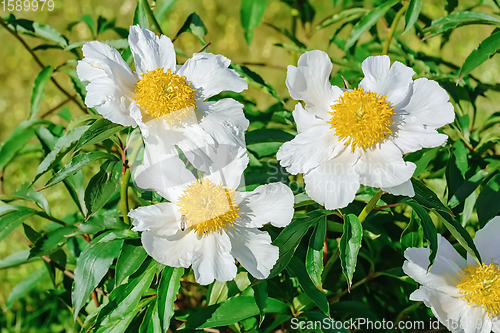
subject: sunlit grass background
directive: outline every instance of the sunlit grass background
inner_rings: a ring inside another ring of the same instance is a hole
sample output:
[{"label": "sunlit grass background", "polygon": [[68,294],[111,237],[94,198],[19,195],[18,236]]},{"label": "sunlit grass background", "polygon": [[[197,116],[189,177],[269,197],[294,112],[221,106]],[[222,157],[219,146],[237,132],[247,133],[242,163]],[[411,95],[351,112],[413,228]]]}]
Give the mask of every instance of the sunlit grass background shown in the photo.
[{"label": "sunlit grass background", "polygon": [[[295,64],[300,54],[288,51],[273,44],[286,42],[285,38],[264,23],[270,22],[279,27],[290,27],[293,13],[290,7],[278,0],[269,0],[261,25],[257,27],[251,47],[246,44],[240,22],[239,1],[229,0],[180,0],[161,22],[162,31],[169,36],[174,37],[188,15],[194,11],[199,15],[208,29],[207,42],[211,42],[210,52],[224,55],[236,63],[246,65],[259,74],[276,89],[282,97],[288,96],[285,81],[287,64]],[[29,116],[31,91],[35,77],[41,69],[22,45],[4,29],[0,29],[0,142],[4,141],[18,124]],[[114,21],[116,26],[126,28],[131,24],[136,4],[135,0],[85,0],[73,1],[55,0],[55,11],[13,12],[17,18],[24,18],[50,25],[63,34],[72,42],[92,40],[91,32],[83,22],[76,24],[69,32],[68,25],[86,14],[91,15],[95,21],[99,15]],[[23,304],[16,303],[11,311],[5,313],[5,303],[13,287],[26,276],[44,265],[39,261],[2,271],[0,275],[0,327],[4,333],[1,316],[6,323],[13,322],[16,316],[19,328],[12,327],[4,332],[21,331],[19,320],[29,320],[41,315],[44,309],[55,308],[64,309],[63,303],[55,307],[56,297],[43,292],[52,288],[48,279],[23,300]],[[424,43],[412,33],[402,34],[400,38],[414,50],[439,57],[460,67],[466,57],[494,28],[490,26],[467,26],[453,31],[447,43],[441,48],[442,36],[437,36]],[[298,25],[297,37],[310,49],[320,49],[328,52],[332,58],[341,58],[344,53],[334,44],[329,42],[337,25],[315,32],[314,25],[333,14],[333,0],[312,0],[311,4],[317,11],[312,25],[304,27]],[[3,177],[3,186],[0,191],[11,193],[18,189],[22,183],[31,182],[43,153],[27,145],[22,155],[6,168]],[[45,195],[56,217],[69,212],[66,206],[76,209],[63,186],[59,185],[44,191]],[[471,73],[484,83],[497,84],[500,80],[500,57],[496,55]],[[58,312],[49,312],[55,317],[43,319],[48,323],[38,331],[74,331],[69,309]],[[478,98],[478,122],[500,109],[500,93],[490,91],[487,95]],[[15,232],[0,243],[0,259],[26,248],[19,233]],[[66,97],[49,82],[39,110],[43,114],[63,101]],[[175,46],[189,56],[203,48],[197,37],[187,33],[182,35],[175,41]],[[61,50],[35,51],[45,65],[57,66],[68,60],[68,54]],[[447,14],[444,10],[445,0],[425,0],[421,11],[433,20]],[[256,101],[258,110],[264,110],[275,101],[263,91],[251,90],[244,94]],[[72,84],[64,73],[55,73],[56,79],[71,91]],[[377,30],[382,39],[386,36],[388,28],[383,20],[378,21]],[[459,1],[458,10],[475,6],[476,0]],[[55,111],[47,119],[57,124],[67,124]],[[67,105],[75,118],[84,113],[70,101]],[[99,36],[101,40],[120,38],[114,31],[108,31]],[[41,42],[23,35],[29,46],[34,47]],[[340,37],[347,38],[352,26],[348,25],[340,33]],[[476,6],[474,10],[492,14],[488,6]],[[27,220],[30,224],[40,226],[42,222],[35,217]],[[371,35],[367,33],[360,39],[360,43],[370,39]],[[287,105],[291,111],[294,101],[289,101]],[[1,16],[5,18],[10,13],[2,12],[0,7]],[[178,60],[181,64],[186,58],[180,55]],[[333,76],[339,68],[334,67]]]}]

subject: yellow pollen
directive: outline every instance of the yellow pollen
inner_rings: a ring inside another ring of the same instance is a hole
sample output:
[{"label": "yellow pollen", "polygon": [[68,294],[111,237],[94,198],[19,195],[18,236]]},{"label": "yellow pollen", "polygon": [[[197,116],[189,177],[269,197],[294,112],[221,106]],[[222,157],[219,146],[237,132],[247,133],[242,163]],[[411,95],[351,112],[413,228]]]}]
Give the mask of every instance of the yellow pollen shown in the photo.
[{"label": "yellow pollen", "polygon": [[392,118],[395,114],[389,102],[385,96],[366,91],[362,88],[357,88],[351,91],[346,91],[330,108],[334,111],[329,113],[333,116],[328,122],[331,124],[331,128],[335,128],[335,133],[346,146],[351,145],[351,152],[354,152],[355,147],[366,149],[384,140],[391,131],[389,127],[393,122]]},{"label": "yellow pollen", "polygon": [[141,79],[137,82],[135,90],[136,95],[135,102],[148,114],[154,117],[158,117],[165,116],[167,121],[171,126],[175,121],[180,122],[187,117],[192,108],[196,110],[195,92],[196,89],[192,89],[186,81],[186,77],[171,72],[170,68],[165,73],[162,67],[157,69],[141,74]]},{"label": "yellow pollen", "polygon": [[194,181],[187,186],[183,193],[178,199],[177,204],[180,208],[178,210],[183,216],[184,221],[190,229],[195,231],[200,236],[212,231],[219,232],[221,228],[227,228],[228,224],[234,225],[235,219],[241,217],[237,214],[239,208],[234,197],[236,192],[232,189],[227,189],[224,184],[216,185],[210,180],[202,178],[202,179]]},{"label": "yellow pollen", "polygon": [[468,304],[476,304],[482,306],[490,318],[495,317],[500,314],[500,269],[497,264],[491,261],[490,265],[486,265],[483,261],[482,265],[473,264],[465,267],[460,273],[462,276],[461,280],[457,286],[460,289],[461,299],[465,300]]}]

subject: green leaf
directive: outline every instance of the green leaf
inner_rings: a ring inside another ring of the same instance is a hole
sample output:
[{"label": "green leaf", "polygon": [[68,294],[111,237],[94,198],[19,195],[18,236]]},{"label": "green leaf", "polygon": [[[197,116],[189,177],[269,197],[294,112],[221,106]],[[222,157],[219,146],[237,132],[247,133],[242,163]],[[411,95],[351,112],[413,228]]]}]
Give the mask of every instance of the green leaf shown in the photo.
[{"label": "green leaf", "polygon": [[254,291],[254,296],[255,300],[260,312],[260,318],[259,325],[261,325],[265,318],[265,314],[264,309],[266,309],[268,297],[269,299],[267,288],[267,280],[262,280],[252,286],[252,288]]},{"label": "green leaf", "polygon": [[325,294],[316,287],[313,283],[306,270],[305,266],[302,261],[295,256],[293,256],[286,268],[289,273],[293,276],[297,277],[300,285],[306,294],[318,307],[322,312],[328,315],[329,313],[329,304]]},{"label": "green leaf", "polygon": [[72,293],[72,303],[74,311],[74,317],[75,319],[80,310],[86,302],[94,288],[98,286],[103,277],[107,274],[109,268],[113,261],[118,256],[124,240],[116,240],[98,243],[107,234],[103,234],[93,239],[91,243],[84,249],[77,260],[74,272],[75,276],[74,285]]},{"label": "green leaf", "polygon": [[5,215],[0,218],[0,241],[2,240],[9,234],[18,226],[26,220],[27,218],[37,214],[37,211],[28,207],[18,206],[16,210]]},{"label": "green leaf", "polygon": [[14,191],[14,195],[24,199],[29,200],[33,202],[47,213],[51,214],[50,213],[49,205],[47,200],[42,193],[34,191],[33,188],[31,188],[29,183],[26,183],[22,184],[20,189],[15,192]]},{"label": "green leaf", "polygon": [[205,39],[205,35],[206,35],[208,31],[200,17],[193,11],[188,17],[176,35],[175,39],[181,34],[185,32],[189,32],[193,34],[199,38],[202,44],[202,45],[206,45]]},{"label": "green leaf", "polygon": [[11,134],[4,142],[0,148],[0,170],[6,167],[14,158],[21,149],[22,149],[35,133],[33,128],[42,124],[52,124],[46,120],[40,119],[31,119],[21,122]]},{"label": "green leaf", "polygon": [[420,14],[422,4],[422,0],[410,0],[410,3],[408,8],[405,14],[405,28],[404,33],[410,30],[416,23],[418,18]]},{"label": "green leaf", "polygon": [[161,274],[161,279],[159,283],[158,292],[158,300],[159,304],[158,309],[161,326],[165,332],[169,329],[171,319],[174,314],[174,303],[178,294],[180,286],[180,279],[184,272],[184,268],[175,268],[166,266],[163,270]]},{"label": "green leaf", "polygon": [[87,209],[89,215],[93,214],[103,207],[115,191],[119,182],[123,166],[121,161],[105,161],[101,166],[100,171],[90,179],[90,180],[85,191],[85,201]]},{"label": "green leaf", "polygon": [[276,153],[283,144],[283,142],[261,142],[259,143],[247,144],[247,149],[252,152],[256,154],[258,158],[262,157],[276,154]]},{"label": "green leaf", "polygon": [[[186,322],[178,328],[178,330],[187,329],[199,329],[213,327],[225,326],[237,323],[247,318],[259,315],[260,312],[253,296],[235,296],[223,302],[214,305],[208,306],[196,312],[196,315],[190,316]],[[267,307],[263,310],[266,313],[290,314],[290,307],[285,303],[273,298],[268,298]]]},{"label": "green leaf", "polygon": [[261,19],[265,11],[267,3],[267,0],[242,0],[240,10],[241,23],[244,30],[244,35],[248,45],[250,46],[253,38],[253,31],[256,27],[260,25]]},{"label": "green leaf", "polygon": [[323,257],[324,257],[323,251],[325,240],[327,225],[327,221],[326,216],[323,216],[314,229],[309,241],[309,244],[306,256],[306,269],[312,281],[317,288],[322,288]]},{"label": "green leaf", "polygon": [[278,94],[274,88],[265,81],[263,79],[260,75],[254,72],[247,67],[232,63],[231,66],[234,70],[244,78],[245,78],[263,88],[270,94],[281,102],[283,102],[283,100]]},{"label": "green leaf", "polygon": [[98,151],[94,151],[92,152],[84,153],[76,156],[67,164],[60,170],[46,183],[45,187],[49,187],[63,180],[69,176],[75,173],[81,169],[85,166],[99,159],[105,158],[109,160],[118,160],[115,156],[104,152]]},{"label": "green leaf", "polygon": [[63,151],[63,148],[68,148],[81,137],[84,132],[90,127],[88,126],[82,126],[71,130],[57,140],[54,146],[37,168],[37,172],[33,181],[32,184],[43,174],[51,169],[60,162],[62,158],[66,155],[67,151]]},{"label": "green leaf", "polygon": [[158,299],[156,298],[153,303],[149,304],[148,308],[145,314],[144,319],[139,329],[139,333],[158,333],[167,332],[162,330],[160,321],[159,317],[158,306]]},{"label": "green leaf", "polygon": [[294,196],[294,208],[297,208],[313,204],[317,203],[309,197],[305,191]]},{"label": "green leaf", "polygon": [[83,134],[79,140],[75,148],[75,151],[79,151],[82,147],[100,142],[108,138],[118,132],[124,128],[122,125],[116,124],[106,119],[102,118],[91,125]]},{"label": "green leaf", "polygon": [[482,228],[491,219],[497,215],[500,211],[500,205],[498,204],[500,201],[500,173],[498,173],[489,180],[483,188],[479,195],[477,199],[476,208],[479,222]]},{"label": "green leaf", "polygon": [[295,136],[291,134],[280,129],[264,128],[262,129],[258,129],[250,131],[245,133],[245,139],[247,144],[255,143],[260,142],[275,141],[279,141],[284,142],[292,140]]},{"label": "green leaf", "polygon": [[138,25],[143,29],[149,29],[149,22],[148,17],[146,11],[145,7],[144,9],[145,2],[141,0],[138,0],[133,19],[133,25]]},{"label": "green leaf", "polygon": [[429,265],[428,269],[433,265],[435,258],[437,254],[438,243],[437,236],[437,231],[435,226],[431,218],[423,207],[418,203],[412,199],[404,199],[403,202],[411,206],[420,218],[421,223],[425,237],[429,243],[430,252],[429,259]]},{"label": "green leaf", "polygon": [[131,278],[127,284],[121,285],[114,289],[109,296],[109,302],[101,307],[98,315],[97,322],[97,326],[112,326],[126,317],[129,313],[135,309],[144,294],[150,286],[156,271],[156,263],[153,259],[145,262]]},{"label": "green leaf", "polygon": [[401,245],[405,248],[416,247],[418,248],[423,246],[423,230],[421,221],[415,211],[412,211],[411,219],[407,226],[403,231],[400,238]]},{"label": "green leaf", "polygon": [[31,108],[30,112],[29,119],[33,119],[39,111],[39,106],[40,102],[43,97],[44,90],[47,83],[50,79],[53,72],[53,68],[51,66],[47,66],[39,73],[35,80],[35,81],[31,97]]},{"label": "green leaf", "polygon": [[[87,94],[86,88],[86,85],[82,83],[82,82],[78,76],[77,71],[71,68],[65,68],[61,70],[68,74],[75,90],[84,102]],[[74,48],[80,48],[84,45],[80,43],[77,44],[80,44]],[[71,46],[69,46],[66,50],[66,51],[71,50]],[[102,42],[105,43],[107,42]]]},{"label": "green leaf", "polygon": [[460,74],[457,80],[457,82],[461,80],[464,76],[468,74],[477,67],[483,63],[500,50],[500,29],[496,29],[492,34],[481,42],[478,47],[472,51],[466,59],[460,71]]},{"label": "green leaf", "polygon": [[284,228],[278,236],[273,242],[274,245],[279,247],[279,256],[278,260],[270,272],[269,279],[280,273],[287,265],[293,256],[298,245],[303,236],[304,236],[310,227],[316,224],[322,219],[321,212],[310,212],[308,217],[294,220],[288,226]]},{"label": "green leaf", "polygon": [[363,229],[358,217],[353,214],[349,214],[344,217],[344,223],[343,234],[341,238],[339,246],[341,263],[342,269],[347,281],[349,291],[352,284],[352,279],[356,266],[358,253],[361,247]]},{"label": "green leaf", "polygon": [[419,204],[428,209],[434,209],[452,213],[450,209],[444,205],[434,192],[428,188],[425,184],[415,178],[411,178],[411,181],[414,188],[415,194],[414,198]]},{"label": "green leaf", "polygon": [[359,38],[373,26],[374,26],[379,19],[391,8],[396,4],[400,3],[400,0],[389,0],[384,2],[379,6],[375,8],[368,13],[354,26],[350,36],[347,41],[344,49],[346,51],[354,45]]},{"label": "green leaf", "polygon": [[462,247],[475,259],[477,263],[482,263],[481,257],[470,235],[461,224],[454,219],[448,214],[444,212],[436,212],[442,217],[442,221],[450,232],[455,238]]},{"label": "green leaf", "polygon": [[95,234],[106,229],[127,229],[128,225],[124,223],[121,219],[117,210],[106,210],[101,213],[91,216],[87,221],[82,223],[78,225],[78,231],[74,234],[84,234],[86,233],[91,234]]},{"label": "green leaf", "polygon": [[86,24],[89,28],[92,35],[93,36],[97,35],[96,34],[96,28],[95,23],[91,16],[89,15],[85,15],[81,17],[81,21],[85,22]]},{"label": "green leaf", "polygon": [[435,36],[444,32],[448,30],[462,26],[474,24],[496,25],[500,25],[500,19],[490,15],[484,13],[473,11],[464,11],[460,12],[457,12],[433,21],[431,25],[423,30],[426,35],[426,39]]},{"label": "green leaf", "polygon": [[469,197],[481,183],[486,177],[490,175],[490,170],[480,170],[470,178],[465,180],[464,184],[461,185],[455,192],[447,204],[452,208],[454,208]]},{"label": "green leaf", "polygon": [[59,249],[68,242],[68,237],[65,237],[70,234],[77,227],[71,226],[65,227],[60,227],[47,233],[41,237],[35,242],[33,247],[30,251],[30,255],[28,259],[36,257],[40,257],[44,255],[49,255]]},{"label": "green leaf", "polygon": [[446,4],[445,8],[448,13],[451,13],[458,5],[458,0],[446,0]]},{"label": "green leaf", "polygon": [[10,293],[6,303],[6,310],[10,309],[14,303],[14,301],[18,300],[24,296],[28,292],[36,287],[37,283],[44,279],[48,274],[48,270],[44,267],[29,275],[23,280],[16,285]]},{"label": "green leaf", "polygon": [[13,26],[16,31],[28,35],[37,37],[41,37],[55,42],[62,47],[66,47],[69,43],[66,37],[61,34],[55,29],[48,25],[44,25],[39,23],[24,19],[16,19],[12,14],[7,20],[9,24]]},{"label": "green leaf", "polygon": [[343,10],[324,20],[319,24],[317,25],[315,29],[318,30],[325,28],[331,25],[341,21],[346,22],[350,22],[359,18],[366,14],[369,10],[365,8],[354,7],[356,8],[350,8]]},{"label": "green leaf", "polygon": [[117,286],[122,284],[126,278],[136,272],[148,256],[143,247],[139,244],[124,242],[119,256],[116,265],[116,281],[115,285]]},{"label": "green leaf", "polygon": [[[0,260],[0,270],[18,266],[25,263],[28,263],[27,259],[29,255],[29,250],[23,250],[18,252],[17,252],[10,255]],[[36,260],[34,260],[29,261],[32,262]]]}]

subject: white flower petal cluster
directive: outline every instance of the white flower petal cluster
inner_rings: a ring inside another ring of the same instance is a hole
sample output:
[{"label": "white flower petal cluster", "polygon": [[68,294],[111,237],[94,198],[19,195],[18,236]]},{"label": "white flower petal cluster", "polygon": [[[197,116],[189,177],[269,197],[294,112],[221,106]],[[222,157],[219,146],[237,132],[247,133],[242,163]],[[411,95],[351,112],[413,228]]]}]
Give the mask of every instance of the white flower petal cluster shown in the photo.
[{"label": "white flower petal cluster", "polygon": [[237,271],[235,259],[256,278],[265,279],[276,262],[279,254],[278,248],[272,245],[269,233],[257,229],[269,222],[276,227],[283,227],[289,224],[293,216],[293,194],[287,186],[281,183],[262,185],[251,192],[235,192],[248,161],[245,149],[239,147],[236,151],[220,153],[214,157],[208,173],[197,179],[178,158],[168,161],[164,160],[148,166],[142,166],[135,178],[137,186],[144,189],[154,189],[170,202],[137,208],[129,213],[136,231],[142,231],[142,242],[148,254],[159,262],[172,267],[188,267],[192,265],[197,283],[205,285],[217,280],[222,282],[234,279]]},{"label": "white flower petal cluster", "polygon": [[438,250],[433,266],[428,271],[430,248],[408,248],[405,252],[404,272],[422,286],[410,295],[410,300],[417,301],[423,301],[425,305],[431,309],[436,318],[452,332],[457,333],[479,333],[500,332],[500,244],[497,239],[500,234],[500,217],[495,217],[476,233],[474,243],[483,261],[481,268],[469,254],[467,259],[463,258],[445,238],[438,234]]},{"label": "white flower petal cluster", "polygon": [[[282,183],[263,185],[250,192],[236,191],[248,162],[245,146],[244,133],[249,124],[243,113],[241,104],[229,97],[215,102],[205,100],[224,91],[240,92],[248,88],[246,82],[233,70],[229,68],[230,60],[221,55],[206,53],[196,53],[181,66],[176,65],[176,54],[171,40],[165,36],[158,37],[151,31],[132,25],[128,39],[136,70],[132,71],[116,50],[103,43],[97,42],[86,43],[83,48],[84,59],[77,65],[77,72],[81,80],[87,83],[86,105],[94,108],[106,119],[125,126],[139,127],[145,142],[143,163],[133,174],[135,183],[139,188],[155,190],[170,202],[141,207],[128,212],[133,221],[133,230],[142,231],[142,243],[148,254],[159,262],[174,267],[193,267],[196,280],[201,284],[232,280],[236,275],[235,259],[257,279],[265,279],[278,258],[278,248],[272,245],[270,235],[258,229],[268,222],[281,228],[290,223],[293,216],[293,192]],[[196,171],[189,171],[176,150],[181,150]],[[195,177],[201,170],[203,177]]]},{"label": "white flower petal cluster", "polygon": [[96,41],[86,43],[83,47],[84,59],[78,62],[77,73],[82,82],[88,82],[85,103],[88,107],[94,108],[105,118],[117,124],[134,127],[139,126],[145,139],[152,132],[161,132],[170,139],[169,144],[193,145],[193,137],[209,143],[230,141],[244,146],[243,132],[247,129],[249,122],[244,116],[241,104],[230,98],[212,102],[204,100],[225,91],[241,92],[249,86],[234,70],[228,68],[230,60],[223,56],[209,53],[196,53],[181,66],[176,65],[176,56],[173,44],[169,38],[163,35],[159,37],[147,29],[142,29],[138,26],[131,26],[128,40],[134,60],[136,72],[133,72],[117,51],[106,44]]},{"label": "white flower petal cluster", "polygon": [[416,167],[413,163],[404,161],[403,155],[424,148],[437,147],[446,143],[447,135],[438,133],[436,129],[454,121],[454,111],[448,95],[435,81],[422,78],[413,81],[414,70],[396,61],[391,66],[389,56],[369,56],[361,65],[365,75],[358,88],[353,90],[342,89],[329,83],[332,64],[327,54],[321,51],[308,51],[301,56],[297,66],[288,66],[286,83],[292,99],[304,101],[304,106],[298,102],[293,113],[299,134],[292,140],[282,145],[277,154],[278,161],[292,174],[304,173],[307,195],[328,209],[343,208],[353,201],[360,184],[377,187],[396,195],[415,195],[410,180]]}]

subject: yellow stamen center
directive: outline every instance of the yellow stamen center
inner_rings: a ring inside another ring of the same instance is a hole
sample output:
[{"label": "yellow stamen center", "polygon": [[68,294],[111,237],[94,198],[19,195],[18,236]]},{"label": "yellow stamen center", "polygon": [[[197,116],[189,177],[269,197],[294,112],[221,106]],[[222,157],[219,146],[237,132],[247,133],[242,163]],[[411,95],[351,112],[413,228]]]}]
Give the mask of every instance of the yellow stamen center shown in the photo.
[{"label": "yellow stamen center", "polygon": [[389,127],[393,122],[392,118],[395,114],[389,101],[387,101],[385,96],[366,91],[362,88],[357,88],[350,91],[346,91],[330,108],[334,111],[329,113],[333,116],[329,121],[331,128],[335,128],[335,134],[343,141],[346,146],[351,145],[351,152],[354,152],[355,147],[366,149],[384,140],[391,131]]},{"label": "yellow stamen center", "polygon": [[184,221],[190,229],[195,231],[200,236],[212,231],[219,232],[221,228],[227,228],[228,224],[234,225],[235,219],[241,217],[237,214],[239,208],[234,197],[236,192],[232,189],[227,189],[224,184],[216,185],[210,180],[205,178],[194,181],[187,186],[183,194],[178,198],[177,205],[181,207],[178,210],[183,216]]},{"label": "yellow stamen center", "polygon": [[461,298],[469,304],[473,303],[482,306],[489,316],[491,318],[495,317],[500,314],[500,269],[497,264],[491,261],[490,265],[486,265],[483,261],[482,265],[473,264],[465,267],[460,273],[462,276],[461,280],[457,286],[460,290]]},{"label": "yellow stamen center", "polygon": [[170,68],[165,73],[162,67],[157,69],[141,74],[141,79],[137,82],[135,90],[136,95],[135,102],[148,114],[154,117],[159,117],[164,116],[168,123],[172,124],[176,121],[180,122],[188,116],[189,112],[196,108],[195,93],[196,89],[192,89],[186,81],[186,77],[171,72]]}]

